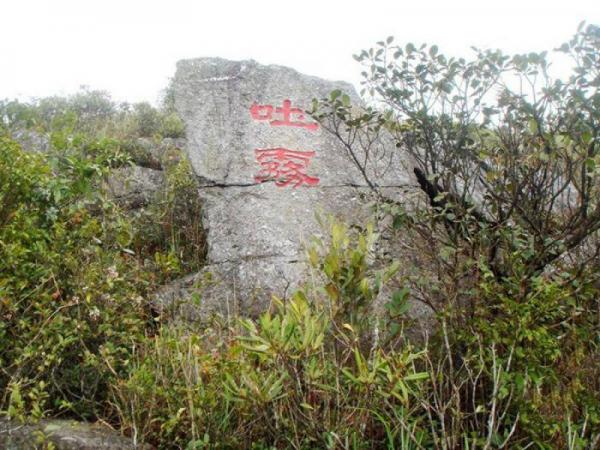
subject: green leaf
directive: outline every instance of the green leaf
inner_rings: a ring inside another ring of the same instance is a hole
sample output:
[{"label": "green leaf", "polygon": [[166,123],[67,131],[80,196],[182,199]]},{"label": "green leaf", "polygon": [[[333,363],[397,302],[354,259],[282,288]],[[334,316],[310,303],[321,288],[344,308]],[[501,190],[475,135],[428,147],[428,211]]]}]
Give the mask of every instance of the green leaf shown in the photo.
[{"label": "green leaf", "polygon": [[416,381],[423,380],[431,378],[430,377],[429,373],[425,372],[420,372],[416,373],[410,374],[405,377],[404,378],[405,381]]},{"label": "green leaf", "polygon": [[44,432],[47,433],[51,433],[59,430],[63,427],[60,425],[51,423],[51,424],[46,425],[44,428]]},{"label": "green leaf", "polygon": [[538,125],[536,120],[534,119],[530,119],[528,122],[528,127],[529,131],[533,134],[537,134],[538,132]]}]

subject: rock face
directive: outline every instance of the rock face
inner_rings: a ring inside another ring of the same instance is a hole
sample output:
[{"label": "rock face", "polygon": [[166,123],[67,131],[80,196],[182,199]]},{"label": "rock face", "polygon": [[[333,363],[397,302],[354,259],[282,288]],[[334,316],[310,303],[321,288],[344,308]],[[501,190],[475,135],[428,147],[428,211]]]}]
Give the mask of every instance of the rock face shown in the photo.
[{"label": "rock face", "polygon": [[180,149],[185,148],[185,139],[179,139],[165,138],[157,142],[147,138],[138,138],[130,152],[133,160],[133,164],[113,169],[103,184],[103,189],[120,205],[130,210],[146,207],[156,200],[156,194],[165,188],[167,180],[165,170],[177,164],[182,156]]},{"label": "rock face", "polygon": [[[200,310],[252,314],[264,309],[273,293],[282,296],[295,287],[305,273],[303,247],[312,237],[324,233],[316,218],[317,213],[332,214],[348,223],[364,224],[370,214],[368,206],[370,191],[364,178],[338,140],[303,112],[310,107],[313,99],[327,96],[335,89],[343,90],[358,105],[359,99],[351,85],[303,75],[292,69],[278,66],[263,66],[253,61],[235,62],[214,58],[179,61],[174,82],[176,107],[186,126],[187,153],[200,183],[199,193],[204,203],[204,225],[207,233],[208,253],[208,271],[215,275],[214,281],[204,286]],[[391,189],[404,188],[413,183],[399,161],[382,158],[381,172],[378,177],[378,183]],[[182,287],[177,285],[175,291],[180,296]],[[185,290],[193,288],[187,279]],[[205,276],[197,276],[195,280],[205,280]]]},{"label": "rock face", "polygon": [[115,169],[111,173],[107,180],[106,185],[108,191],[118,202],[131,208],[135,208],[147,205],[162,186],[164,182],[164,175],[162,171],[134,165]]},{"label": "rock face", "polygon": [[17,129],[12,134],[12,138],[20,144],[24,151],[32,153],[46,153],[50,148],[49,136],[31,130],[23,129]]},{"label": "rock face", "polygon": [[112,430],[95,425],[64,420],[45,420],[35,424],[22,424],[0,419],[0,448],[8,450],[28,450],[48,448],[48,443],[52,443],[57,450],[120,450],[149,449],[149,447],[136,446],[132,441],[121,436]]}]

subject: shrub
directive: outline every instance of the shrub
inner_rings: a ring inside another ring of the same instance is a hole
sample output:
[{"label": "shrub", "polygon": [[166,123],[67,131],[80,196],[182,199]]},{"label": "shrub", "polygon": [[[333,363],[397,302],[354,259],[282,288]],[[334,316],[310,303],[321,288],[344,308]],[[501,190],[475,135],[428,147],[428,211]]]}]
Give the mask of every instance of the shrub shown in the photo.
[{"label": "shrub", "polygon": [[94,167],[73,159],[56,163],[57,167],[68,164],[71,170],[64,170],[58,175],[38,156],[24,153],[14,142],[2,136],[0,145],[0,268],[0,409],[15,408],[14,399],[17,391],[24,400],[24,411],[39,417],[47,411],[57,412],[64,411],[83,417],[103,416],[106,410],[108,380],[122,373],[134,347],[143,339],[148,312],[140,297],[145,289],[137,262],[125,252],[123,236],[129,233],[127,224],[105,210],[104,217],[93,216],[85,207],[92,177],[97,173]]},{"label": "shrub", "polygon": [[176,113],[169,113],[163,116],[160,130],[160,134],[165,137],[172,138],[180,138],[185,136],[185,130],[184,125],[182,121]]},{"label": "shrub", "polygon": [[416,364],[423,355],[406,346],[401,351],[389,352],[377,345],[363,346],[364,338],[356,324],[363,324],[368,311],[345,302],[345,291],[331,296],[333,286],[339,282],[351,286],[366,286],[376,282],[363,270],[355,270],[367,256],[369,239],[365,234],[351,241],[345,228],[336,223],[334,244],[316,253],[316,263],[336,268],[322,275],[331,282],[322,287],[312,287],[297,292],[287,303],[274,299],[274,311],[264,313],[256,320],[242,319],[231,329],[216,323],[201,333],[163,328],[162,333],[138,351],[131,375],[114,386],[113,390],[123,423],[139,442],[150,442],[162,448],[270,448],[274,447],[299,448],[373,448],[414,441],[425,444],[425,435],[418,427],[411,414],[418,406],[418,394],[427,374],[417,371]]},{"label": "shrub", "polygon": [[0,126],[11,130],[32,129],[42,133],[61,133],[68,136],[81,135],[97,140],[108,137],[124,141],[139,137],[184,138],[184,126],[174,109],[172,102],[166,102],[160,110],[145,102],[132,105],[126,103],[116,104],[106,92],[82,88],[80,91],[68,97],[57,96],[37,99],[30,103],[22,103],[18,101],[0,101]]},{"label": "shrub", "polygon": [[[370,107],[351,106],[350,97],[337,90],[315,104],[314,117],[339,140],[381,204],[380,211],[389,211],[393,230],[387,230],[409,251],[403,253],[410,265],[400,283],[435,312],[439,326],[432,338],[426,366],[433,382],[423,402],[434,448],[524,448],[528,446],[584,448],[600,441],[598,414],[600,398],[597,382],[598,372],[599,293],[598,288],[600,211],[599,130],[600,27],[582,24],[573,38],[555,51],[571,56],[575,65],[568,79],[552,79],[546,52],[509,56],[498,50],[476,51],[471,59],[446,57],[434,46],[396,45],[391,37],[355,57],[366,66],[363,85],[373,101]],[[398,156],[411,168],[424,207],[412,208],[388,198],[373,175],[389,168],[377,165]]]}]

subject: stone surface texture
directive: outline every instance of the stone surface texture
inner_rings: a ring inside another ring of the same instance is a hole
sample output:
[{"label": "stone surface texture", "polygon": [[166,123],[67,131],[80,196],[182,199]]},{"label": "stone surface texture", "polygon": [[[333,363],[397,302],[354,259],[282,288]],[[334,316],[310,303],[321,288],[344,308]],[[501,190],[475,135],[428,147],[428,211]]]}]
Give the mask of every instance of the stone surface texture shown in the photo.
[{"label": "stone surface texture", "polygon": [[[283,113],[275,108],[282,108],[286,100],[302,110],[310,109],[313,98],[327,97],[335,88],[345,92],[356,105],[361,103],[352,85],[342,82],[332,82],[301,74],[292,69],[279,66],[264,66],[252,61],[235,62],[217,58],[204,58],[179,61],[174,81],[176,109],[186,125],[187,153],[200,184],[199,194],[204,202],[203,224],[207,233],[208,263],[206,271],[215,275],[209,284],[202,273],[165,288],[159,295],[163,302],[204,286],[199,308],[201,312],[217,311],[231,313],[253,314],[265,309],[273,293],[282,296],[291,291],[305,275],[303,247],[314,236],[325,234],[315,215],[319,213],[324,217],[330,214],[348,223],[364,225],[370,216],[371,192],[364,178],[337,139],[321,127],[284,125],[278,126],[256,117],[267,117],[268,109],[262,109],[254,117],[250,110],[254,104],[273,106],[271,120],[284,120]],[[303,172],[320,180],[317,185],[279,186],[272,180],[259,183],[254,178],[262,170],[254,150],[283,148],[295,151],[316,152]],[[382,167],[375,167],[378,183],[389,190],[404,189],[415,184],[399,159],[382,158]],[[306,124],[315,122],[305,113],[303,118],[297,110],[289,120]],[[388,150],[385,143],[379,143],[382,152]]]},{"label": "stone surface texture", "polygon": [[0,419],[0,448],[4,450],[31,450],[48,448],[48,444],[52,443],[56,450],[125,450],[144,449],[149,450],[150,446],[136,446],[131,440],[124,437],[109,428],[98,425],[65,420],[44,420],[34,424],[22,424],[15,421]]},{"label": "stone surface texture", "polygon": [[157,192],[164,185],[164,174],[162,170],[157,170],[136,165],[132,165],[119,168],[112,170],[106,182],[106,186],[108,193],[120,203],[130,208],[137,208],[149,204],[152,200]]},{"label": "stone surface texture", "polygon": [[50,147],[50,142],[48,134],[39,133],[35,131],[26,129],[17,129],[12,132],[12,138],[19,143],[24,151],[32,153],[45,153],[49,151]]}]

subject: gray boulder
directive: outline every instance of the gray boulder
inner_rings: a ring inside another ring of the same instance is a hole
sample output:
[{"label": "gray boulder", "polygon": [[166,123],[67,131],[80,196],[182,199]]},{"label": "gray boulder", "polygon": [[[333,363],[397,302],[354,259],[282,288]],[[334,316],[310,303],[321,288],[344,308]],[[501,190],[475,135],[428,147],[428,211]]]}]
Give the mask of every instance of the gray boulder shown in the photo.
[{"label": "gray boulder", "polygon": [[12,131],[11,136],[15,141],[19,143],[24,151],[32,153],[47,153],[50,148],[50,144],[48,135],[28,129],[19,129]]},{"label": "gray boulder", "polygon": [[[159,293],[163,306],[170,298],[200,292],[199,315],[215,311],[229,313],[256,314],[267,306],[272,295],[285,296],[307,277],[303,247],[312,237],[324,234],[316,215],[332,215],[350,224],[364,225],[371,217],[370,204],[374,197],[363,175],[340,142],[305,113],[314,98],[327,97],[335,88],[345,92],[356,105],[361,103],[351,84],[332,82],[301,74],[292,69],[279,66],[264,66],[252,61],[233,62],[216,57],[179,61],[174,81],[176,109],[186,125],[187,153],[200,184],[199,194],[204,204],[203,224],[207,234],[208,266],[204,271],[214,274],[210,283],[190,283],[191,279],[206,280],[202,274],[174,284]],[[383,141],[374,143],[373,150],[381,153],[380,164],[372,166],[370,176],[376,176],[379,185],[391,191],[408,189],[415,185],[396,153]]]},{"label": "gray boulder", "polygon": [[138,208],[149,204],[159,189],[163,186],[164,180],[164,171],[133,165],[114,169],[107,178],[105,187],[109,194],[118,202],[130,208]]},{"label": "gray boulder", "polygon": [[135,140],[132,144],[130,150],[134,163],[139,166],[157,170],[161,170],[169,167],[180,161],[181,149],[185,148],[186,142],[184,138],[165,138],[159,141],[151,138],[144,138],[142,137]]}]

